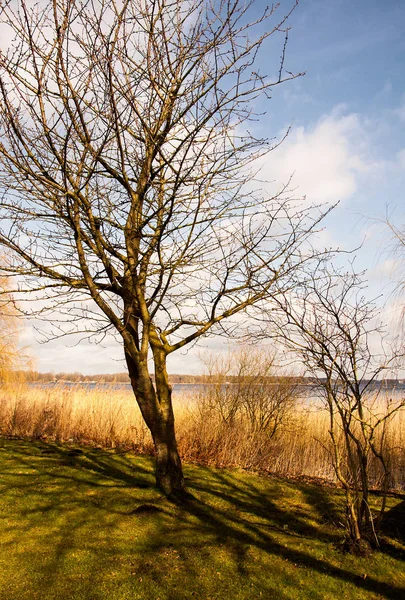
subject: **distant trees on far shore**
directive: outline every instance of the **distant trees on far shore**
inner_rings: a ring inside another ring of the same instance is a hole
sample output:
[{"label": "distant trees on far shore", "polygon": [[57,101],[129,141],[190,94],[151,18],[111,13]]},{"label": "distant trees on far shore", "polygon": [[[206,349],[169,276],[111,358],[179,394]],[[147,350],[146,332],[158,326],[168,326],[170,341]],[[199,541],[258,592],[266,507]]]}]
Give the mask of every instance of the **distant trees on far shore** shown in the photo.
[{"label": "distant trees on far shore", "polygon": [[[22,380],[32,383],[47,383],[51,382],[60,383],[66,382],[81,383],[97,383],[130,384],[129,376],[125,372],[119,373],[112,373],[94,374],[86,375],[79,372],[40,372],[32,370],[13,370],[17,380]],[[188,374],[172,374],[169,378],[171,384],[214,384],[219,382],[219,378],[223,384],[230,384],[239,382],[237,375],[228,375],[224,380],[224,376]],[[315,386],[319,385],[319,378],[298,375],[287,377],[292,384],[306,386]],[[388,390],[404,385],[404,381],[390,378],[385,378],[384,380],[375,382],[375,386]],[[275,383],[279,383],[280,377],[274,376],[260,379],[265,379],[267,384]],[[1,372],[0,374],[0,381],[2,381]],[[285,375],[281,379],[286,380]],[[365,385],[368,382],[364,380]]]}]

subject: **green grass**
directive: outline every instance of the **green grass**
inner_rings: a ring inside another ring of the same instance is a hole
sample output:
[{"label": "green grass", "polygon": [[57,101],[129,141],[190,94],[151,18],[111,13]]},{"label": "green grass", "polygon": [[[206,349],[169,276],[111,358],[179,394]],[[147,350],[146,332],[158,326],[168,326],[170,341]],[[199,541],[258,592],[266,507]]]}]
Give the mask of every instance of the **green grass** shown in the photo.
[{"label": "green grass", "polygon": [[[402,539],[386,538],[383,551],[376,552],[368,559],[344,555],[338,548],[343,532],[340,527],[342,499],[336,490],[257,476],[236,470],[225,471],[191,466],[185,468],[189,488],[195,499],[182,506],[171,503],[154,489],[153,462],[148,458],[83,447],[76,456],[69,446],[0,439],[0,600],[109,600],[256,599],[350,599],[405,598],[404,548]],[[392,515],[403,505],[399,499],[391,499]]]}]

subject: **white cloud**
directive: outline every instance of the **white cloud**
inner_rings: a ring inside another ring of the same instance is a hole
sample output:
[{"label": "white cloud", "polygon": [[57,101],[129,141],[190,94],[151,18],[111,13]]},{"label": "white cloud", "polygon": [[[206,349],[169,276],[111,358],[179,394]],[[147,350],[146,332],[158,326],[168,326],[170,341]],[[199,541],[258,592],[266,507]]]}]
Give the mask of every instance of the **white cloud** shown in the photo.
[{"label": "white cloud", "polygon": [[262,176],[279,186],[288,182],[289,178],[293,175],[290,186],[298,196],[306,196],[309,203],[332,203],[350,198],[357,191],[359,178],[377,164],[367,152],[367,125],[358,114],[341,115],[342,107],[337,107],[331,114],[323,116],[312,126],[307,127],[301,126],[294,129],[287,138],[278,148],[269,154],[263,166]]},{"label": "white cloud", "polygon": [[72,372],[79,371],[85,374],[124,372],[126,368],[124,363],[122,346],[110,335],[99,344],[90,343],[84,339],[78,344],[80,337],[76,335],[53,340],[44,344],[38,343],[39,336],[30,323],[26,322],[20,333],[19,340],[20,347],[26,347],[33,361],[33,368],[39,371],[46,372],[50,371],[57,372]]}]

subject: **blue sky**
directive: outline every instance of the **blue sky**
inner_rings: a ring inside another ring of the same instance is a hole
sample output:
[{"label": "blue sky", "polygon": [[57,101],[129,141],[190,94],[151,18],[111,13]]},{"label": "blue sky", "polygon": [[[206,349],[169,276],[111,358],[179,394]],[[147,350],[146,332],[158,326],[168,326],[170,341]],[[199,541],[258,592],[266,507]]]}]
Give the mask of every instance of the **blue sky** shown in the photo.
[{"label": "blue sky", "polygon": [[[272,99],[264,105],[268,113],[257,126],[270,136],[279,136],[292,124],[291,133],[285,142],[269,155],[264,166],[265,177],[280,184],[294,172],[293,183],[297,195],[306,197],[308,202],[340,202],[326,222],[324,231],[319,235],[319,243],[349,249],[362,245],[356,253],[357,267],[369,269],[370,296],[384,291],[387,302],[385,313],[388,319],[393,318],[393,300],[390,295],[395,281],[400,275],[391,252],[391,240],[386,229],[379,221],[388,212],[396,225],[405,224],[405,3],[401,0],[302,0],[290,19],[291,29],[285,67],[294,72],[306,71],[305,76],[275,88]],[[24,342],[32,344],[38,370],[71,371],[77,370],[87,373],[123,371],[120,348],[110,341],[104,347],[81,345],[68,348],[65,341],[38,346],[33,340],[33,333],[29,325],[22,336]],[[170,371],[179,373],[199,372],[198,348],[193,348],[185,355],[171,356]],[[259,67],[263,71],[276,73],[280,47],[272,43],[264,48]],[[203,342],[202,346],[221,347],[222,341]],[[266,2],[256,0],[254,10],[264,8]],[[292,4],[283,1],[279,12]]]}]

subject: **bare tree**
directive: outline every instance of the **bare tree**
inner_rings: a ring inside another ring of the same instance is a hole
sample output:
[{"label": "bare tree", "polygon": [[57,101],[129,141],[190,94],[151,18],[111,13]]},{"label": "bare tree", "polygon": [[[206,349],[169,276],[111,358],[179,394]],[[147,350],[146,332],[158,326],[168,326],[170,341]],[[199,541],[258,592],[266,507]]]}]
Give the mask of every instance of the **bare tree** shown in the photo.
[{"label": "bare tree", "polygon": [[199,401],[207,408],[219,414],[222,421],[229,426],[237,425],[239,420],[245,421],[249,426],[249,431],[253,434],[261,431],[266,434],[267,439],[273,438],[277,432],[287,420],[297,402],[300,379],[287,375],[280,375],[280,367],[277,363],[275,353],[263,348],[258,349],[250,345],[236,347],[224,355],[208,354],[202,359],[206,369],[206,380],[209,385],[200,393]]},{"label": "bare tree", "polygon": [[[7,272],[17,276],[16,290],[27,296],[31,310],[36,297],[42,316],[47,310],[62,335],[79,330],[99,339],[113,329],[122,343],[134,393],[155,444],[157,485],[167,493],[183,493],[184,481],[175,437],[171,395],[166,366],[167,356],[211,332],[228,332],[236,326],[234,316],[271,298],[277,289],[291,286],[296,271],[313,254],[306,240],[323,215],[287,198],[285,189],[272,198],[255,183],[255,165],[272,147],[272,142],[254,134],[258,112],[274,86],[297,76],[284,69],[289,15],[279,18],[275,6],[258,15],[254,0],[53,0],[44,4],[20,0],[2,3],[0,24],[14,34],[14,41],[0,59],[0,173],[2,226],[0,240],[14,258]],[[274,81],[258,71],[255,65],[258,54],[268,37],[280,35],[280,57]],[[147,362],[151,357],[154,367],[154,383]]]},{"label": "bare tree", "polygon": [[321,396],[329,412],[329,430],[332,446],[332,458],[336,476],[345,491],[348,542],[348,548],[356,552],[367,552],[369,541],[378,541],[372,513],[369,506],[369,464],[372,457],[378,462],[383,474],[383,497],[380,517],[384,512],[386,495],[390,478],[389,458],[385,441],[386,427],[391,417],[405,405],[405,399],[391,400],[386,404],[379,398],[384,374],[393,373],[403,362],[403,352],[394,350],[390,344],[385,344],[383,327],[378,320],[378,311],[375,305],[364,296],[365,283],[361,276],[353,272],[338,272],[321,263],[303,286],[297,288],[294,293],[277,299],[282,316],[277,328],[278,334],[290,350],[298,355],[308,373],[317,379]]}]

